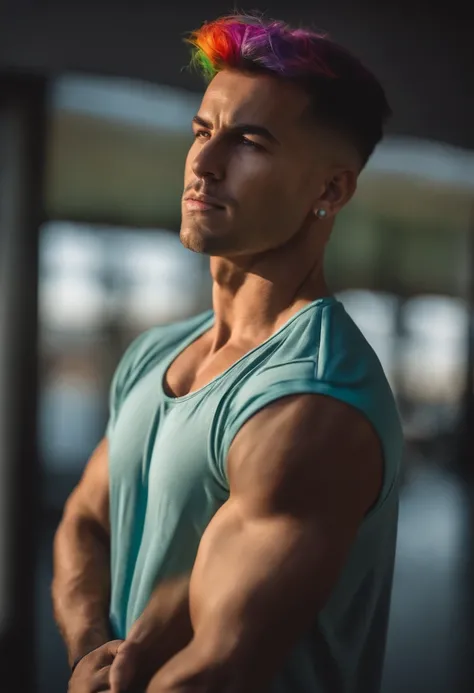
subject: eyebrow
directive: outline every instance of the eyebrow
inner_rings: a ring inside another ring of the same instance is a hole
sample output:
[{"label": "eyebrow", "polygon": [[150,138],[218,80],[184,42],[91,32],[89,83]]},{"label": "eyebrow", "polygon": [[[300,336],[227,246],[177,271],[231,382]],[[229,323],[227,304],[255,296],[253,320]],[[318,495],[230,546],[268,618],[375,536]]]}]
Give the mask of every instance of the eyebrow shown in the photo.
[{"label": "eyebrow", "polygon": [[[266,127],[255,124],[247,123],[240,123],[232,126],[228,129],[231,133],[245,135],[243,134],[260,136],[273,144],[281,144],[277,139]],[[213,128],[212,124],[196,114],[193,119],[193,123],[207,129],[212,130]]]}]

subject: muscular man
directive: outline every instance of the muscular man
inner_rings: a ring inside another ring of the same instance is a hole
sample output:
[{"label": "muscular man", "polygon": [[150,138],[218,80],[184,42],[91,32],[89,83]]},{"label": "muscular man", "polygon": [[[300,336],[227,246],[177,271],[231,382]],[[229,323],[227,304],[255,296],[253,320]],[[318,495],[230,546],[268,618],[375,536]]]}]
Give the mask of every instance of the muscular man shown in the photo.
[{"label": "muscular man", "polygon": [[176,325],[152,327],[133,341],[119,364],[112,383],[110,420],[106,434],[67,505],[55,542],[54,605],[74,670],[70,682],[70,693],[146,689],[148,693],[375,693],[380,687],[394,562],[402,434],[393,396],[374,352],[324,282],[323,256],[336,216],[355,193],[358,176],[379,140],[389,109],[381,86],[359,61],[325,36],[254,18],[233,16],[207,24],[191,36],[195,60],[210,81],[193,124],[194,138],[186,164],[180,239],[187,248],[210,256],[213,309]]}]

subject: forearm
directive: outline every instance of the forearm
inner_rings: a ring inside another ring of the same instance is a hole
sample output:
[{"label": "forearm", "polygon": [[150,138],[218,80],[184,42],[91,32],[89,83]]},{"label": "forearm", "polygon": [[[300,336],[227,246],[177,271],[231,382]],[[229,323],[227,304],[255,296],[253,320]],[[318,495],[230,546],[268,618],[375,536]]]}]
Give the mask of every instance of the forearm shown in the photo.
[{"label": "forearm", "polygon": [[[230,589],[225,596],[220,594],[214,602],[214,597],[220,590],[210,579],[208,584],[213,584],[213,590],[209,592],[210,600],[208,609],[206,604],[195,608],[192,639],[164,663],[151,681],[146,693],[232,693],[266,693],[275,672],[275,660],[280,661],[285,649],[268,643],[272,638],[268,636],[264,614],[249,613],[248,602],[241,608],[238,590]],[[248,600],[261,597],[260,590],[255,590]],[[239,573],[236,565],[235,574]]]},{"label": "forearm", "polygon": [[160,583],[155,589],[143,613],[132,627],[125,642],[130,646],[136,646],[135,652],[137,660],[136,667],[138,674],[135,685],[143,687],[148,683],[153,675],[174,656],[188,646],[192,638],[193,634],[189,610],[189,576],[179,576]]},{"label": "forearm", "polygon": [[88,519],[70,517],[66,514],[57,532],[54,543],[54,577],[52,587],[52,594],[55,617],[67,647],[70,662],[108,641],[111,637],[108,615],[110,590],[109,544],[107,536],[97,523]]},{"label": "forearm", "polygon": [[308,631],[323,600],[323,590],[317,590],[316,550],[318,538],[311,525],[292,518],[276,517],[244,521],[231,509],[220,515],[201,542],[191,581],[190,600],[194,636],[191,644],[164,666],[152,680],[148,693],[264,693],[269,687],[279,668],[300,635]]},{"label": "forearm", "polygon": [[262,669],[252,667],[252,658],[240,656],[237,652],[224,654],[220,649],[214,651],[209,648],[209,642],[197,637],[192,640],[188,646],[181,651],[157,672],[146,689],[146,693],[203,693],[267,693],[270,684],[268,676],[262,675]]}]

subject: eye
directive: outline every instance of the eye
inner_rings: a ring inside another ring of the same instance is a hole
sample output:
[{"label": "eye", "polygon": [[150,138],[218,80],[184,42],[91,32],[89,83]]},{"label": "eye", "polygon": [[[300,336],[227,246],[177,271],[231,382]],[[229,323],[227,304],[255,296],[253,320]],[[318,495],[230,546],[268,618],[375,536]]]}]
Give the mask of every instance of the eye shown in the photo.
[{"label": "eye", "polygon": [[208,131],[204,130],[197,130],[196,132],[195,130],[194,136],[196,140],[205,139],[207,139],[206,140],[210,138],[210,134]]},{"label": "eye", "polygon": [[264,151],[264,147],[261,145],[251,140],[244,136],[240,136],[239,138],[239,142],[242,146],[261,151]]}]

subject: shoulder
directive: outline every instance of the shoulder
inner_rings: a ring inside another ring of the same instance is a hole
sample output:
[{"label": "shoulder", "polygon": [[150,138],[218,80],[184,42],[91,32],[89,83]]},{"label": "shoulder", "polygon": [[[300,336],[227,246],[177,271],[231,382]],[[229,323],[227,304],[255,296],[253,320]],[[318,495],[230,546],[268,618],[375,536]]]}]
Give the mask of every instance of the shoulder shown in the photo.
[{"label": "shoulder", "polygon": [[231,413],[236,413],[241,423],[243,417],[247,418],[266,406],[283,397],[308,394],[320,395],[337,400],[350,407],[368,420],[379,434],[383,441],[390,440],[390,447],[401,433],[399,416],[394,396],[380,361],[372,347],[349,315],[340,301],[334,299],[319,306],[310,307],[295,321],[281,345],[267,362],[251,374],[233,393]]},{"label": "shoulder", "polygon": [[244,484],[257,488],[274,502],[293,503],[302,508],[308,502],[308,511],[316,504],[320,505],[335,502],[335,494],[341,500],[345,500],[360,511],[361,518],[377,500],[381,490],[383,477],[383,454],[379,438],[368,420],[359,412],[343,402],[320,395],[304,394],[278,400],[261,410],[240,429],[230,446],[228,458],[228,475],[231,488]]},{"label": "shoulder", "polygon": [[[402,457],[403,437],[399,415],[393,394],[377,356],[339,301],[329,301],[319,310],[309,309],[293,323],[284,342],[266,362],[240,381],[222,406],[215,441],[216,458],[225,478],[229,470],[228,458],[234,441],[240,433],[251,432],[251,437],[265,430],[270,439],[281,440],[284,433],[287,441],[304,440],[311,450],[330,445],[336,455],[335,446],[350,442],[350,447],[355,445],[352,437],[364,436],[364,444],[370,448],[363,453],[378,456],[382,450],[385,472],[383,498],[388,494],[398,476]],[[347,455],[347,461],[354,460],[354,455]]]},{"label": "shoulder", "polygon": [[260,361],[248,377],[236,391],[242,390],[247,392],[253,389],[260,389],[276,382],[295,380],[317,383],[330,383],[340,387],[347,385],[352,388],[369,387],[389,390],[388,383],[377,355],[361,331],[346,311],[342,303],[335,298],[329,298],[311,304],[294,316],[265,348],[259,351]]},{"label": "shoulder", "polygon": [[378,379],[385,382],[385,376],[379,360],[374,350],[362,332],[346,310],[342,302],[334,298],[327,302],[306,312],[296,326],[293,342],[293,356],[297,350],[301,357],[312,358],[315,365],[313,376],[316,380],[335,380],[341,384],[346,379],[354,380],[354,373],[362,374],[366,377]]}]

